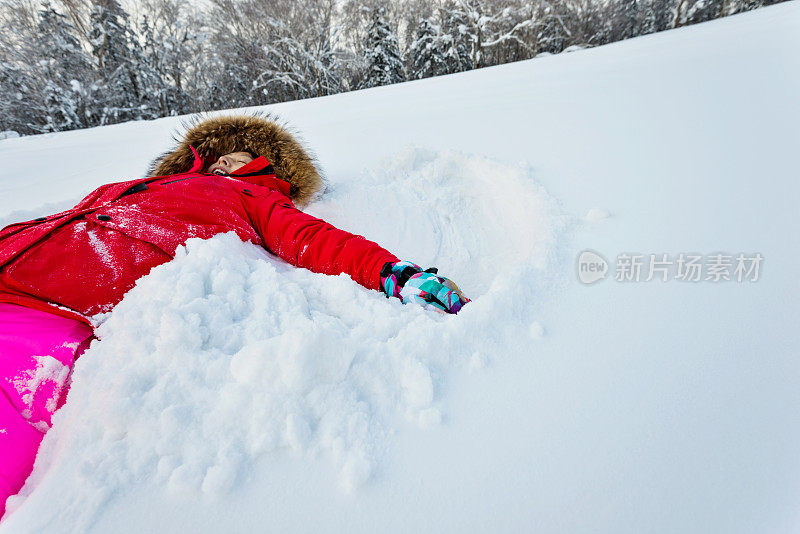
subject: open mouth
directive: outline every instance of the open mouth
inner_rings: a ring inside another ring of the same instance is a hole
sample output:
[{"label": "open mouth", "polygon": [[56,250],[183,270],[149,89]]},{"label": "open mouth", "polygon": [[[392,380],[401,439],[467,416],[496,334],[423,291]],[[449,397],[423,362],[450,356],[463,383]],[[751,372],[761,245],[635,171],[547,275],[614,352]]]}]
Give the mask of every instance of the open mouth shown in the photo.
[{"label": "open mouth", "polygon": [[227,174],[221,169],[216,169],[212,171],[212,174],[223,176]]}]

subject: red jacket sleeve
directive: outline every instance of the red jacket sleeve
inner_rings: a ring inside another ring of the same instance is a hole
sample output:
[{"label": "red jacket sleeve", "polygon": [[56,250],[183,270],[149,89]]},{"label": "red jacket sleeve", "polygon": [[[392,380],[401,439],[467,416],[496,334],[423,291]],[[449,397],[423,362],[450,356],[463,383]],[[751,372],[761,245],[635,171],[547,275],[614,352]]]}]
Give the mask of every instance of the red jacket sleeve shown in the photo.
[{"label": "red jacket sleeve", "polygon": [[289,263],[316,272],[332,275],[346,273],[358,283],[370,289],[381,290],[380,279],[380,270],[385,263],[399,261],[397,257],[377,244],[362,237],[337,228],[326,222],[298,210],[284,194],[273,191],[266,195],[249,198],[246,202],[247,210],[256,229],[260,234],[267,249]]}]

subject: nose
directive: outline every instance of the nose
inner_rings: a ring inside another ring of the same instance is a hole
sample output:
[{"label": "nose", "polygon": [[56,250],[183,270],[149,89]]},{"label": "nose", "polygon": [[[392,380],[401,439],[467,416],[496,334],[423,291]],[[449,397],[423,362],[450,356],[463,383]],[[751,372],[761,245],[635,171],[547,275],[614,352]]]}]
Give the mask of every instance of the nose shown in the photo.
[{"label": "nose", "polygon": [[226,169],[230,169],[231,163],[229,159],[225,156],[223,156],[218,159],[218,164],[223,165]]}]

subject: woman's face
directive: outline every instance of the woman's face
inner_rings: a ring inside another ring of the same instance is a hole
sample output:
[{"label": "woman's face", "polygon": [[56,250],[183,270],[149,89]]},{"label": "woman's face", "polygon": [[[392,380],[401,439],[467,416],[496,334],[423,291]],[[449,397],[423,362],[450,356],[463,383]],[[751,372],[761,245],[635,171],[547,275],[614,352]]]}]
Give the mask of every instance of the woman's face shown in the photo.
[{"label": "woman's face", "polygon": [[230,174],[253,160],[253,157],[247,152],[235,152],[221,156],[218,160],[207,168],[206,173],[220,174],[225,175]]}]

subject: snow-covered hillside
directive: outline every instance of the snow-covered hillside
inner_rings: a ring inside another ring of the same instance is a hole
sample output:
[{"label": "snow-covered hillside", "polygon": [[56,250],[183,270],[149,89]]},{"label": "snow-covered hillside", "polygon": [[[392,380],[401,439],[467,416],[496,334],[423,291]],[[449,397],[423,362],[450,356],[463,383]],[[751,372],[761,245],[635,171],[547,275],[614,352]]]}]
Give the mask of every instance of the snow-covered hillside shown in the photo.
[{"label": "snow-covered hillside", "polygon": [[[329,277],[295,269],[228,235],[189,243],[176,259],[143,279],[97,330],[101,338],[79,359],[67,404],[55,417],[23,495],[11,499],[0,532],[288,531],[293,532],[793,532],[800,528],[800,336],[797,150],[800,119],[800,2],[794,1],[725,19],[592,49],[439,78],[269,107],[299,131],[326,171],[330,188],[308,211],[380,243],[402,257],[435,267],[458,282],[473,301],[457,316],[442,317],[363,289],[345,276]],[[0,141],[0,225],[66,209],[99,184],[141,176],[151,160],[168,146],[179,118]],[[686,282],[670,278],[635,282],[614,280],[623,255],[683,255],[762,255],[758,279]],[[607,278],[589,286],[577,280],[577,255],[589,248],[610,261]]]}]

